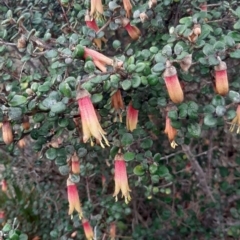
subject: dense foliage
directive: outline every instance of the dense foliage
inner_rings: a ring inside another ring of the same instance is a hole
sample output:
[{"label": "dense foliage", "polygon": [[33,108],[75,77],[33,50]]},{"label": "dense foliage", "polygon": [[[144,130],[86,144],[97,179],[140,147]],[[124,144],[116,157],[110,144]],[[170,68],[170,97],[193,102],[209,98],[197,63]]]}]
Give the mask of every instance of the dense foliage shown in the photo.
[{"label": "dense foliage", "polygon": [[78,239],[190,239],[240,239],[240,233],[240,158],[238,133],[240,128],[240,67],[240,8],[237,1],[205,0],[157,0],[144,1],[114,0],[93,0],[89,1],[71,0],[0,0],[0,120],[1,124],[0,143],[0,153],[2,189],[0,193],[0,220],[2,224],[2,239],[59,239],[63,240]]}]

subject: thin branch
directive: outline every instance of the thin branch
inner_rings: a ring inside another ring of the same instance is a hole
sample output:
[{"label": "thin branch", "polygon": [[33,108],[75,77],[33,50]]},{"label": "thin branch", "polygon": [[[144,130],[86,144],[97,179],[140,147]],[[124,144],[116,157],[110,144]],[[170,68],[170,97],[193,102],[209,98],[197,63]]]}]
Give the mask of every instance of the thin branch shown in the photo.
[{"label": "thin branch", "polygon": [[182,147],[183,151],[191,163],[192,167],[195,172],[196,178],[198,179],[199,183],[202,188],[203,191],[210,197],[213,202],[216,202],[208,185],[207,182],[205,174],[202,169],[195,157],[192,153],[189,146],[185,145],[182,145]]}]

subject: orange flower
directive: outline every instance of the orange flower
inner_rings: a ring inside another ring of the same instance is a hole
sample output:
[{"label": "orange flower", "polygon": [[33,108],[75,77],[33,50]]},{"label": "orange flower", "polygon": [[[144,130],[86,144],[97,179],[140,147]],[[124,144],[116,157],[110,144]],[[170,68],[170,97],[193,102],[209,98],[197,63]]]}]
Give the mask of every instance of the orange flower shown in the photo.
[{"label": "orange flower", "polygon": [[132,11],[132,6],[130,0],[123,0],[124,10],[125,8],[126,13],[126,17],[129,18],[130,18],[132,12],[131,9]]},{"label": "orange flower", "polygon": [[86,143],[90,138],[91,144],[92,145],[93,145],[92,136],[98,140],[102,148],[104,148],[102,141],[103,138],[107,146],[110,146],[108,141],[105,136],[106,132],[104,131],[99,123],[97,116],[90,98],[90,93],[84,89],[80,89],[78,93],[77,92],[77,97],[82,124],[83,136],[83,142]]},{"label": "orange flower", "polygon": [[77,188],[75,184],[69,178],[67,181],[67,191],[68,195],[69,209],[69,215],[73,215],[72,214],[75,209],[78,213],[81,220],[82,216],[82,210],[81,205]]},{"label": "orange flower", "polygon": [[28,116],[24,116],[23,119],[22,126],[24,130],[29,130],[30,128],[29,117]]},{"label": "orange flower", "polygon": [[130,102],[128,106],[126,118],[126,126],[129,131],[134,131],[132,130],[136,129],[138,120],[138,112],[140,112],[132,107],[132,102]]},{"label": "orange flower", "polygon": [[115,240],[116,234],[116,223],[114,222],[113,221],[110,225],[110,229],[109,233],[110,237],[111,240]]},{"label": "orange flower", "polygon": [[171,61],[167,61],[166,65],[166,69],[163,74],[163,75],[166,85],[170,99],[175,103],[181,103],[184,99],[182,88],[179,81],[176,69],[170,62]]},{"label": "orange flower", "polygon": [[[111,100],[111,104],[114,109],[115,109],[117,115],[118,113],[119,117],[119,121],[122,122],[122,116],[121,111],[124,109],[124,105],[122,97],[121,92],[122,91],[118,90],[112,95]],[[116,117],[115,120],[113,121],[116,121]]]},{"label": "orange flower", "polygon": [[116,201],[118,200],[117,196],[120,191],[122,192],[122,197],[126,198],[125,199],[126,205],[131,199],[130,194],[129,192],[131,191],[128,184],[128,179],[127,175],[126,164],[122,153],[118,153],[115,157],[115,178],[114,176],[115,184],[115,190],[113,196],[114,198],[115,196]]},{"label": "orange flower", "polygon": [[141,35],[141,32],[137,27],[130,24],[130,20],[127,18],[123,18],[122,20],[122,24],[124,28],[125,28],[129,35],[133,40],[137,40]]},{"label": "orange flower", "polygon": [[18,143],[19,148],[25,148],[26,144],[25,138],[23,138],[19,140]]},{"label": "orange flower", "polygon": [[80,166],[79,159],[76,153],[77,152],[75,152],[71,159],[71,163],[72,173],[77,174],[81,173],[80,172]]},{"label": "orange flower", "polygon": [[103,14],[103,8],[102,1],[100,0],[91,0],[91,8],[90,15],[93,17],[100,17],[98,16]]},{"label": "orange flower", "polygon": [[13,141],[13,135],[11,123],[8,121],[3,121],[2,128],[2,136],[4,143],[8,145],[12,143]]},{"label": "orange flower", "polygon": [[236,126],[237,128],[237,134],[239,134],[240,132],[240,104],[239,104],[236,111],[236,115],[234,119],[233,119],[231,124],[230,131],[233,132]]},{"label": "orange flower", "polygon": [[[86,24],[89,28],[95,30],[93,31],[98,32],[99,28],[96,23],[95,19],[90,17],[89,13],[88,12],[87,10],[85,17],[85,20]],[[103,37],[101,38],[96,38],[93,40],[96,45],[99,49],[101,49],[102,43],[102,41],[106,42],[107,40]]]},{"label": "orange flower", "polygon": [[171,126],[171,122],[170,118],[166,115],[166,123],[164,133],[167,135],[170,142],[171,147],[174,148],[177,146],[178,146],[176,142],[175,143],[175,138],[177,134],[177,130]]},{"label": "orange flower", "polygon": [[2,180],[2,191],[4,192],[8,191],[6,190],[8,189],[6,180],[4,180],[6,179]]},{"label": "orange flower", "polygon": [[87,219],[83,219],[82,222],[83,227],[85,235],[87,239],[88,240],[92,240],[94,239],[94,235],[93,230],[88,220]]},{"label": "orange flower", "polygon": [[219,56],[218,59],[220,61],[219,65],[218,65],[214,67],[215,83],[216,92],[221,95],[224,96],[228,93],[229,89],[228,79],[227,72],[227,67],[226,63],[221,60]]}]

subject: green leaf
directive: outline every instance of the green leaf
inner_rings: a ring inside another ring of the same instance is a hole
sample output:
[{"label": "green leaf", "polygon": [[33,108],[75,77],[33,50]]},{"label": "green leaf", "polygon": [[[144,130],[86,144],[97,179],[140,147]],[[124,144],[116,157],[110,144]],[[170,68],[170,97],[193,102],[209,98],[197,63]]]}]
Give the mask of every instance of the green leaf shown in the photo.
[{"label": "green leaf", "polygon": [[52,49],[53,50],[45,51],[47,52],[43,55],[47,58],[53,58],[57,57],[58,53],[56,50]]},{"label": "green leaf", "polygon": [[85,157],[87,154],[87,149],[85,148],[79,148],[78,151],[78,156],[81,158]]},{"label": "green leaf", "polygon": [[233,26],[234,29],[240,29],[240,18]]},{"label": "green leaf", "polygon": [[147,80],[149,85],[152,86],[154,86],[158,84],[159,82],[158,76],[157,75],[149,74],[151,75],[147,76]]},{"label": "green leaf", "polygon": [[142,62],[136,64],[135,72],[139,73],[143,71],[146,66],[146,64]]},{"label": "green leaf", "polygon": [[62,82],[61,84],[60,82],[59,88],[60,92],[64,95],[62,96],[69,97],[69,99],[72,95],[72,92],[70,87],[68,83],[66,82]]},{"label": "green leaf", "polygon": [[132,76],[131,84],[133,88],[138,88],[139,87],[141,83],[141,79],[140,76],[135,74],[135,75]]},{"label": "green leaf", "polygon": [[24,233],[21,233],[19,236],[19,240],[28,240],[28,235]]},{"label": "green leaf", "polygon": [[69,168],[69,166],[68,165],[64,165],[59,167],[59,171],[61,175],[68,175],[70,171]]},{"label": "green leaf", "polygon": [[133,142],[133,138],[132,134],[128,133],[124,133],[121,139],[121,142],[123,146],[125,146],[129,145]]},{"label": "green leaf", "polygon": [[36,113],[33,117],[34,122],[37,123],[42,122],[45,118],[45,114],[43,113]]},{"label": "green leaf", "polygon": [[23,104],[27,102],[27,98],[23,96],[19,95],[14,95],[10,102],[9,101],[10,106],[11,106],[15,107]]},{"label": "green leaf", "polygon": [[130,161],[134,160],[135,156],[135,153],[131,152],[125,152],[124,155],[124,160],[126,161]]},{"label": "green leaf", "polygon": [[158,168],[158,166],[154,164],[152,164],[151,166],[150,164],[149,170],[151,174],[155,174],[157,172]]},{"label": "green leaf", "polygon": [[158,171],[159,178],[160,177],[167,177],[165,176],[169,175],[169,171],[167,167],[162,165],[163,166],[159,166]]},{"label": "green leaf", "polygon": [[153,66],[152,71],[158,73],[162,72],[165,68],[165,63],[159,62]]},{"label": "green leaf", "polygon": [[198,106],[195,102],[191,101],[188,103],[188,116],[191,118],[197,118],[198,112]]},{"label": "green leaf", "polygon": [[46,158],[50,160],[54,160],[57,156],[57,152],[55,148],[49,148],[46,152],[45,154]]},{"label": "green leaf", "polygon": [[188,125],[188,129],[187,127],[189,134],[190,132],[190,135],[197,138],[200,137],[201,133],[201,128],[199,124],[197,123],[190,123],[192,124]]},{"label": "green leaf", "polygon": [[145,174],[145,172],[142,166],[143,165],[138,165],[133,169],[133,173],[138,176],[141,176]]},{"label": "green leaf", "polygon": [[231,52],[229,53],[231,58],[234,58],[239,59],[240,57],[240,49],[236,49],[236,50],[233,51],[235,52]]},{"label": "green leaf", "polygon": [[237,103],[239,103],[240,101],[240,94],[238,92],[231,90],[230,90],[228,94],[228,95],[232,102]]},{"label": "green leaf", "polygon": [[179,117],[182,118],[186,118],[188,113],[188,105],[186,103],[182,103],[182,104],[178,106],[179,113]]},{"label": "green leaf", "polygon": [[94,103],[98,103],[102,101],[103,97],[104,96],[100,93],[96,93],[92,95],[91,98],[92,102]]},{"label": "green leaf", "polygon": [[129,80],[124,80],[121,84],[121,85],[124,91],[125,90],[129,90],[131,87],[131,81]]},{"label": "green leaf", "polygon": [[204,48],[203,49],[203,53],[207,56],[213,54],[214,54],[214,50],[213,46],[209,44],[205,44]]},{"label": "green leaf", "polygon": [[225,98],[219,95],[218,95],[214,96],[214,98],[212,100],[212,104],[215,106],[225,106]]},{"label": "green leaf", "polygon": [[217,116],[221,117],[224,116],[224,115],[226,111],[226,110],[225,106],[217,106],[216,108],[216,112]]},{"label": "green leaf", "polygon": [[206,116],[205,114],[204,120],[204,124],[209,127],[213,127],[217,125],[217,119],[212,116],[211,114],[207,114]]},{"label": "green leaf", "polygon": [[55,239],[59,238],[58,237],[58,231],[57,230],[53,230],[50,232],[50,236]]},{"label": "green leaf", "polygon": [[61,113],[65,111],[66,110],[66,106],[63,102],[59,102],[55,104],[51,107],[51,112],[59,114],[57,113]]},{"label": "green leaf", "polygon": [[147,149],[151,148],[153,144],[153,141],[150,139],[145,139],[141,141],[140,147],[146,150]]},{"label": "green leaf", "polygon": [[176,110],[172,110],[168,112],[168,117],[172,120],[177,120],[178,119],[178,115]]}]

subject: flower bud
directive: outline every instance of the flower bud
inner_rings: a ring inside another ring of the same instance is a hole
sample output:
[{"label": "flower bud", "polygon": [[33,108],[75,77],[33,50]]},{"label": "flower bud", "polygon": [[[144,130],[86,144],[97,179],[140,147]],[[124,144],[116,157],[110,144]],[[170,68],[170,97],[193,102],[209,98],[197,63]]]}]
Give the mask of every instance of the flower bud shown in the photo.
[{"label": "flower bud", "polygon": [[220,59],[220,57],[218,57],[219,62],[220,61],[219,65],[215,66],[214,68],[215,84],[216,92],[220,95],[224,96],[228,93],[229,89],[228,77],[227,72],[227,66],[225,62]]},{"label": "flower bud", "polygon": [[187,72],[191,66],[192,64],[192,54],[189,54],[185,56],[180,62],[180,66],[183,71]]},{"label": "flower bud", "polygon": [[141,35],[141,32],[137,27],[130,24],[130,20],[127,18],[123,18],[122,20],[122,24],[124,28],[125,28],[129,35],[133,40],[138,40]]},{"label": "flower bud", "polygon": [[20,35],[22,36],[18,39],[17,44],[17,48],[20,50],[26,48],[26,37],[24,35]]},{"label": "flower bud", "polygon": [[13,141],[13,135],[11,123],[8,121],[4,121],[2,127],[2,135],[4,143],[8,145],[12,143]]},{"label": "flower bud", "polygon": [[29,130],[30,128],[29,117],[25,115],[23,118],[22,126],[24,130]]},{"label": "flower bud", "polygon": [[80,172],[80,166],[79,159],[76,153],[77,152],[75,152],[71,159],[71,161],[72,173],[77,174],[81,173]]},{"label": "flower bud", "polygon": [[146,21],[148,18],[147,14],[144,12],[142,12],[142,14],[141,12],[139,16],[142,23]]}]

